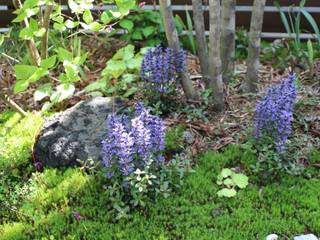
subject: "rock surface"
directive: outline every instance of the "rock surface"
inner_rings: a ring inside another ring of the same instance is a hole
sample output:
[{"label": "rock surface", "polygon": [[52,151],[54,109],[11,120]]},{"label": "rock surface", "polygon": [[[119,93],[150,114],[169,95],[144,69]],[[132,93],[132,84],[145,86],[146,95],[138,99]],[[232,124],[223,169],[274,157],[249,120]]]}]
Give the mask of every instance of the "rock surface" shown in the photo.
[{"label": "rock surface", "polygon": [[85,161],[91,159],[96,162],[100,160],[101,142],[105,136],[106,128],[105,122],[108,115],[112,114],[112,108],[113,102],[112,98],[97,97],[90,100],[81,102],[64,112],[56,114],[54,116],[47,118],[39,136],[35,149],[35,157],[36,161],[41,162],[43,165],[53,167],[64,167],[80,165],[79,161]]},{"label": "rock surface", "polygon": [[266,239],[267,240],[278,240],[279,236],[276,234],[271,234],[267,236]]},{"label": "rock surface", "polygon": [[318,240],[318,238],[313,234],[309,234],[307,235],[302,235],[294,237],[294,240]]}]

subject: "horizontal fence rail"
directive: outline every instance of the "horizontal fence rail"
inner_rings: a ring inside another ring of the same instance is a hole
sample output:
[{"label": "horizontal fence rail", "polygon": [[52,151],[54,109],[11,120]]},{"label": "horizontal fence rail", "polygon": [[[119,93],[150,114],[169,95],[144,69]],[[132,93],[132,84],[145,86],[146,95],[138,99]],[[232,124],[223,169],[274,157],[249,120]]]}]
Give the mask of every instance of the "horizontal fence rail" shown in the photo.
[{"label": "horizontal fence rail", "polygon": [[[270,39],[279,38],[290,38],[294,37],[293,33],[291,36],[286,33],[281,21],[278,9],[273,5],[273,1],[267,0],[267,5],[265,8],[264,24],[263,29],[262,38]],[[237,27],[244,27],[245,29],[249,29],[253,0],[241,0],[236,7],[237,19]],[[0,32],[6,32],[12,20],[15,16],[13,13],[14,9],[10,0],[0,0]],[[175,13],[180,15],[185,21],[185,12],[189,11],[192,17],[192,10],[191,1],[187,0],[173,0],[173,4],[172,8]],[[320,26],[320,0],[308,0],[305,8],[315,19]],[[299,11],[299,7],[289,6],[291,4],[299,5],[300,0],[282,0],[278,2],[282,4],[281,10],[285,12],[289,12],[289,9],[296,12]],[[307,34],[313,32],[307,21],[304,18],[301,23],[301,28],[305,30],[305,33],[301,35],[302,40],[316,37],[312,34]],[[92,11],[101,11],[115,8],[111,5],[107,5],[99,6],[101,5],[92,7]],[[152,0],[149,0],[143,9],[150,10],[154,9],[159,10],[159,6],[151,4]],[[208,6],[204,6],[204,14],[206,22],[208,23],[209,14],[208,10]],[[62,1],[62,9],[65,11],[70,11],[64,0]],[[207,31],[209,26],[207,23],[206,27]]]}]

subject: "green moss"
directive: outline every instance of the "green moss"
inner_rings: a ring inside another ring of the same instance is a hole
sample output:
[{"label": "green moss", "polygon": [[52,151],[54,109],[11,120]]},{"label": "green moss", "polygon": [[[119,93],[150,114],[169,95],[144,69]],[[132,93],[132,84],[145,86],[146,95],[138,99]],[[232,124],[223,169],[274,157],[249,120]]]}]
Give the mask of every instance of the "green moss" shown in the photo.
[{"label": "green moss", "polygon": [[42,123],[42,119],[39,115],[30,114],[26,117],[21,119],[20,115],[16,113],[4,113],[0,115],[0,171],[3,171],[7,173],[15,173],[17,176],[19,170],[30,162],[32,146],[35,138],[36,131],[40,129]]},{"label": "green moss", "polygon": [[[30,217],[21,217],[21,223],[13,223],[14,229],[10,224],[3,225],[0,229],[6,229],[6,235],[0,235],[0,239],[37,239],[53,237],[57,239],[138,239],[155,239],[159,240],[172,239],[213,239],[217,240],[234,239],[264,239],[267,234],[274,233],[291,238],[295,235],[308,231],[316,234],[320,232],[319,179],[305,179],[301,177],[285,176],[278,182],[274,182],[261,187],[253,180],[253,176],[249,175],[249,186],[245,189],[239,191],[236,197],[231,199],[219,198],[216,194],[220,187],[216,185],[216,178],[223,167],[242,167],[245,174],[251,173],[246,168],[244,163],[253,161],[254,155],[247,152],[236,146],[231,146],[223,153],[208,152],[201,157],[198,167],[186,179],[183,189],[168,198],[148,203],[148,207],[145,211],[138,210],[134,212],[131,219],[125,219],[117,221],[109,214],[110,204],[103,187],[104,181],[98,176],[89,176],[76,169],[70,169],[64,172],[48,169],[41,173],[34,174],[29,185],[33,190],[27,194],[19,212]],[[78,211],[84,218],[80,221],[76,221],[72,215],[72,211]],[[8,233],[17,238],[8,238]]]},{"label": "green moss", "polygon": [[183,141],[183,135],[186,128],[184,125],[179,125],[177,126],[171,127],[166,130],[165,143],[165,149],[166,153],[175,153],[182,150],[184,144]]}]

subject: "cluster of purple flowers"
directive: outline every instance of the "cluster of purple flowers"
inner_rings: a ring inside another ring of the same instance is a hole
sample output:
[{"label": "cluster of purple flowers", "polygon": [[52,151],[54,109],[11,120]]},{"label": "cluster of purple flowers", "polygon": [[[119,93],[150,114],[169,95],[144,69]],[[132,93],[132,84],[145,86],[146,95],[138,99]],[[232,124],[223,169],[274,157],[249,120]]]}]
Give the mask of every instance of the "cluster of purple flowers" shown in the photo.
[{"label": "cluster of purple flowers", "polygon": [[293,111],[293,107],[294,101],[296,97],[297,91],[297,87],[295,84],[296,74],[290,74],[288,78],[283,80],[281,84],[271,87],[267,90],[267,94],[260,101],[257,105],[256,109],[255,132],[255,137],[259,139],[265,136],[271,137],[274,141],[277,151],[281,152],[285,150],[285,144],[289,137],[292,131]]},{"label": "cluster of purple flowers", "polygon": [[185,51],[181,50],[177,52],[170,48],[163,48],[159,45],[153,48],[152,48],[147,51],[143,59],[141,67],[141,78],[147,85],[148,90],[152,90],[158,92],[163,93],[167,92],[169,85],[173,82],[178,79],[179,75],[185,70]]},{"label": "cluster of purple flowers", "polygon": [[149,110],[145,108],[142,104],[138,104],[133,118],[131,119],[124,115],[112,115],[107,121],[107,125],[108,131],[106,139],[102,143],[102,150],[103,164],[107,169],[107,177],[110,178],[117,172],[124,176],[127,176],[138,168],[140,168],[152,162],[154,164],[158,164],[164,161],[164,158],[161,153],[164,149],[165,129],[164,123],[162,119],[156,116],[150,114]]}]

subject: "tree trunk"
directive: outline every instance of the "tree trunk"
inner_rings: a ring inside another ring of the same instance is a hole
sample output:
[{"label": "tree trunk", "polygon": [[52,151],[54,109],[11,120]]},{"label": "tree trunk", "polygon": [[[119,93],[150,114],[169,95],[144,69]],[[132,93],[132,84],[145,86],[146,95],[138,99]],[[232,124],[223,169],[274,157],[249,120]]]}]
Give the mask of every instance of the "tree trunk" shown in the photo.
[{"label": "tree trunk", "polygon": [[234,65],[235,57],[235,20],[236,0],[222,0],[221,22],[222,20],[221,27],[221,51],[222,71],[222,75],[224,83],[228,83],[233,76],[234,74],[235,63]]},{"label": "tree trunk", "polygon": [[220,47],[221,29],[220,25],[221,25],[220,13],[221,9],[220,4],[220,0],[209,0],[210,22],[210,26],[209,43],[210,41],[209,49],[209,53],[210,75],[210,80],[209,85],[213,92],[213,99],[214,109],[218,111],[224,111],[224,93],[223,89],[222,70],[221,62]]},{"label": "tree trunk", "polygon": [[204,81],[206,86],[208,87],[209,77],[209,66],[208,49],[205,34],[205,30],[204,17],[202,0],[192,0],[193,14],[193,18],[196,36],[197,46],[197,51],[200,62],[201,70]]},{"label": "tree trunk", "polygon": [[[180,50],[180,46],[178,34],[175,24],[171,4],[171,0],[160,0],[160,7],[162,15],[164,26],[169,47],[173,49],[177,52]],[[196,99],[197,95],[189,76],[187,70],[181,74],[182,87],[187,98],[188,99]]]},{"label": "tree trunk", "polygon": [[254,3],[251,21],[249,37],[248,55],[247,60],[247,70],[246,77],[241,87],[244,92],[248,93],[252,93],[257,92],[257,86],[260,63],[259,58],[260,53],[261,35],[263,23],[264,8],[265,6],[266,0],[255,0]]}]

